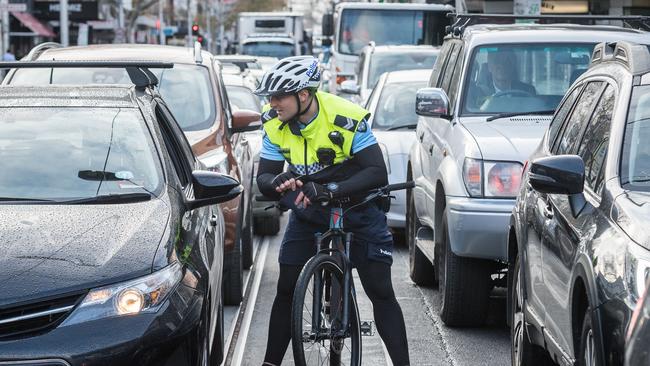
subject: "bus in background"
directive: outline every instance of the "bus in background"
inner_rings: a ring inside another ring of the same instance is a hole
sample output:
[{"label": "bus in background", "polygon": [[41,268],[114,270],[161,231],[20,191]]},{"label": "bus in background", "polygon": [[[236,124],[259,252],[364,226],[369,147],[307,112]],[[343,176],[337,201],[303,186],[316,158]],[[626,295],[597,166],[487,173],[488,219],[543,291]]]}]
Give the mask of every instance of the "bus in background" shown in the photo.
[{"label": "bus in background", "polygon": [[329,91],[337,95],[341,83],[346,80],[355,78],[354,72],[360,52],[371,40],[377,45],[441,45],[445,34],[445,27],[451,24],[451,19],[447,18],[446,14],[455,10],[451,5],[429,4],[373,3],[363,3],[343,2],[336,5],[333,13],[323,15],[323,36],[330,36],[332,41],[329,68]]}]

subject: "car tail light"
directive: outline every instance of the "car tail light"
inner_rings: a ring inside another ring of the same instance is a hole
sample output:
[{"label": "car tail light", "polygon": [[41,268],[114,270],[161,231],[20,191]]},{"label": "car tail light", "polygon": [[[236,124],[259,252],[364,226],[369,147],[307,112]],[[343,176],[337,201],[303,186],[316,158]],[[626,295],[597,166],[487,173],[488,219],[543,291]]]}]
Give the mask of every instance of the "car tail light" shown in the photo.
[{"label": "car tail light", "polygon": [[336,78],[336,82],[337,84],[341,84],[342,82],[347,80],[350,77],[345,75],[340,75],[341,69],[337,66],[335,69],[337,74]]},{"label": "car tail light", "polygon": [[484,168],[487,173],[486,178],[486,197],[516,197],[521,183],[521,178],[523,169],[521,164],[510,162],[485,162]]},{"label": "car tail light", "polygon": [[463,169],[463,177],[466,188],[470,196],[474,197],[478,197],[482,196],[482,161],[476,159],[466,158],[464,162]]}]

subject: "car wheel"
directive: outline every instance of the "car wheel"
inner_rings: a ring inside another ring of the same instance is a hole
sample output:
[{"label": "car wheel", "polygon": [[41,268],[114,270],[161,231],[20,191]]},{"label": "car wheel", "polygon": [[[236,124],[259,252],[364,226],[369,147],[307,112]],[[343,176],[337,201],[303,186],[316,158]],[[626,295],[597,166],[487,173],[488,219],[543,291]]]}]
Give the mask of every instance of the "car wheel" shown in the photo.
[{"label": "car wheel", "polygon": [[254,238],[253,231],[252,203],[250,199],[249,199],[246,204],[247,209],[245,214],[245,218],[243,222],[245,226],[242,231],[242,247],[243,269],[249,269],[253,262],[253,242]]},{"label": "car wheel", "polygon": [[531,343],[527,333],[525,315],[523,310],[525,306],[525,300],[523,296],[523,286],[521,274],[520,260],[517,256],[513,272],[513,277],[510,286],[511,304],[509,317],[511,326],[511,332],[510,336],[511,342],[511,365],[516,366],[525,366],[530,365],[534,366],[543,365],[553,365],[546,352],[541,348]]},{"label": "car wheel", "polygon": [[597,360],[597,353],[595,331],[593,327],[592,312],[591,308],[587,308],[584,316],[580,340],[580,346],[576,364],[580,366],[595,366],[599,364]]},{"label": "car wheel", "polygon": [[482,326],[487,318],[489,297],[491,289],[490,267],[488,261],[471,258],[459,257],[452,252],[447,223],[446,210],[443,210],[442,231],[442,243],[436,243],[436,247],[443,249],[438,261],[439,284],[442,297],[442,304],[440,312],[441,319],[448,326]]},{"label": "car wheel", "polygon": [[[276,235],[280,230],[280,219],[279,215],[274,215],[272,216],[262,217],[258,217],[254,219],[254,225],[255,233],[259,235]],[[275,208],[272,210],[276,210]]]},{"label": "car wheel", "polygon": [[237,235],[233,249],[225,253],[224,262],[223,286],[224,296],[223,302],[227,305],[238,305],[242,301],[243,295],[243,274],[242,247],[241,236]]},{"label": "car wheel", "polygon": [[432,264],[428,259],[416,245],[416,236],[418,229],[422,226],[419,221],[415,210],[413,194],[412,193],[408,195],[408,202],[406,219],[407,221],[407,233],[406,233],[409,251],[410,277],[413,282],[419,285],[433,285],[436,281],[435,271]]}]

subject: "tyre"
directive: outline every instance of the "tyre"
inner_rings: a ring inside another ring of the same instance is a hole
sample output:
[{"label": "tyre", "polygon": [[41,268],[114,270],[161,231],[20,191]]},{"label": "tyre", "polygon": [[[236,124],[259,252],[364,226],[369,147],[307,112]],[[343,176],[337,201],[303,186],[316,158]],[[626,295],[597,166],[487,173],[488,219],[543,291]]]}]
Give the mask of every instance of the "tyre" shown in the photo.
[{"label": "tyre", "polygon": [[242,301],[243,295],[243,270],[241,237],[238,234],[235,243],[235,247],[230,251],[225,253],[224,262],[223,286],[224,304],[229,305],[238,305]]},{"label": "tyre", "polygon": [[[305,266],[300,275],[295,288],[292,306],[292,320],[291,325],[293,354],[296,365],[323,365],[329,359],[329,365],[349,365],[356,366],[361,365],[361,340],[360,327],[357,303],[352,286],[349,293],[350,303],[348,327],[343,327],[341,323],[342,308],[341,291],[343,284],[343,272],[332,256],[321,254],[311,259]],[[320,299],[318,331],[314,331],[313,323],[314,303],[315,298]],[[319,292],[319,296],[314,296],[315,292]],[[344,328],[349,331],[343,333]]]},{"label": "tyre", "polygon": [[415,208],[413,194],[408,194],[407,219],[407,224],[406,233],[409,251],[409,264],[410,270],[409,272],[411,280],[418,285],[434,285],[437,281],[433,265],[417,246],[416,243],[416,236],[418,229],[423,226],[419,222]]},{"label": "tyre", "polygon": [[443,250],[438,260],[439,280],[439,287],[442,297],[442,304],[440,312],[441,319],[448,326],[480,326],[484,324],[487,317],[489,296],[491,290],[490,263],[485,260],[471,258],[459,257],[452,252],[445,209],[443,213],[442,228],[442,243],[435,243]]},{"label": "tyre", "polygon": [[254,249],[253,244],[253,226],[252,203],[250,199],[245,204],[247,209],[244,215],[243,225],[243,229],[241,233],[242,247],[242,261],[243,269],[249,269],[253,262],[253,253]]},{"label": "tyre", "polygon": [[600,364],[598,361],[598,351],[596,347],[596,338],[595,331],[593,327],[592,311],[590,307],[585,310],[580,339],[580,345],[576,365],[581,366],[596,366]]},{"label": "tyre", "polygon": [[280,230],[280,219],[279,215],[270,216],[258,217],[254,218],[254,226],[253,224],[255,234],[260,235],[276,235]]},{"label": "tyre", "polygon": [[511,366],[544,366],[553,364],[545,350],[538,346],[531,343],[526,330],[526,323],[525,316],[523,311],[525,302],[523,295],[523,284],[521,281],[521,270],[519,257],[517,257],[514,268],[512,280],[510,284],[511,288],[509,292],[511,296],[510,302],[511,302],[509,317],[511,326],[511,332],[510,336],[511,342]]}]

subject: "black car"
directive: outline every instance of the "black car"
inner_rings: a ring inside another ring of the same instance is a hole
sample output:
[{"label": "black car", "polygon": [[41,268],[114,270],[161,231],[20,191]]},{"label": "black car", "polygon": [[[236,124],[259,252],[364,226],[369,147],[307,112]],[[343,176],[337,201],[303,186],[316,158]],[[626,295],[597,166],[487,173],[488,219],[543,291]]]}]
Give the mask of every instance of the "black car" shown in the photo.
[{"label": "black car", "polygon": [[624,363],[625,337],[634,306],[644,289],[650,266],[650,210],[650,53],[649,46],[620,42],[598,44],[593,51],[590,67],[569,89],[555,113],[550,126],[539,146],[525,166],[519,195],[511,217],[508,241],[509,276],[510,280],[508,310],[511,323],[512,361],[514,365],[533,365],[543,363],[547,354],[559,365],[620,365]]},{"label": "black car", "polygon": [[625,356],[625,366],[645,366],[650,365],[650,287],[647,286],[643,296],[638,302],[631,318],[627,334]]},{"label": "black car", "polygon": [[126,67],[135,85],[95,86],[76,86],[0,87],[0,294],[0,364],[42,365],[44,359],[53,365],[219,365],[223,356],[223,307],[222,303],[223,215],[214,204],[236,198],[243,191],[239,182],[229,176],[204,170],[165,103],[153,88],[157,80],[146,67],[168,67],[172,64],[48,62],[45,67]]}]

